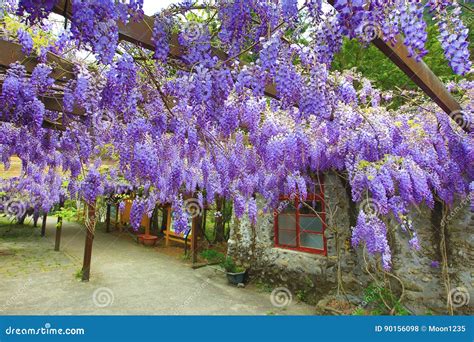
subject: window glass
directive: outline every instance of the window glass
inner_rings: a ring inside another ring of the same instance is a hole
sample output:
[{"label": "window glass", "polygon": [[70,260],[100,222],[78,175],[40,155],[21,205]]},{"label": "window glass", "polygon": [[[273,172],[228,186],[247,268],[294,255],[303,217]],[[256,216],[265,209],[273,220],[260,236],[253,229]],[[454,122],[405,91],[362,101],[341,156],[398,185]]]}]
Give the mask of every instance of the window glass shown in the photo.
[{"label": "window glass", "polygon": [[281,201],[280,201],[279,205],[276,211],[280,214],[294,214],[296,213],[296,209],[294,204],[295,203],[289,200],[283,200]]},{"label": "window glass", "polygon": [[319,213],[323,212],[322,203],[319,201],[315,200],[313,201],[309,200],[299,204],[299,213],[305,215],[315,215],[315,211]]},{"label": "window glass", "polygon": [[279,215],[278,216],[278,226],[280,229],[291,230],[296,230],[296,217],[295,215],[281,214]]},{"label": "window glass", "polygon": [[284,245],[293,246],[291,247],[296,247],[296,230],[292,231],[290,230],[279,229],[278,233],[279,239],[279,244]]},{"label": "window glass", "polygon": [[311,199],[301,202],[296,199],[282,199],[279,204],[278,208],[275,209],[276,230],[278,241],[276,241],[278,245],[299,249],[321,251],[325,249],[323,234],[324,226],[321,215],[324,214],[324,207],[321,198],[316,198],[315,200]]},{"label": "window glass", "polygon": [[324,249],[324,245],[323,236],[322,234],[318,234],[306,233],[302,232],[300,235],[300,245],[303,247],[318,249]]},{"label": "window glass", "polygon": [[316,216],[301,216],[299,217],[300,229],[302,231],[309,231],[313,232],[322,233],[323,229],[323,226],[321,220]]}]

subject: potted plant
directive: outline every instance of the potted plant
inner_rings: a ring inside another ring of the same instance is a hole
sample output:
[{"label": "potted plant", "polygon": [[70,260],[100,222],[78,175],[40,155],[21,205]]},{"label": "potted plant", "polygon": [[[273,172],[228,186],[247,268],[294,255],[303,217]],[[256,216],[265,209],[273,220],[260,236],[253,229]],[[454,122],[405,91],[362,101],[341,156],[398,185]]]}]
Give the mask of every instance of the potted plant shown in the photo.
[{"label": "potted plant", "polygon": [[234,284],[232,285],[237,285],[240,283],[244,283],[246,269],[240,266],[237,266],[231,257],[227,257],[221,262],[221,266],[225,269],[229,283]]}]

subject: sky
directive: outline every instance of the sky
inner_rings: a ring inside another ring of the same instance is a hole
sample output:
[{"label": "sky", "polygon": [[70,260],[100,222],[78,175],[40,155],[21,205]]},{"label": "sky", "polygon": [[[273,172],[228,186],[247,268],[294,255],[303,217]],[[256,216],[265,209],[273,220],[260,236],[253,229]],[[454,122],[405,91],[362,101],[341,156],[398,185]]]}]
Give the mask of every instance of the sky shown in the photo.
[{"label": "sky", "polygon": [[[156,13],[162,9],[167,7],[171,4],[176,4],[181,2],[183,0],[144,0],[144,10],[145,14],[151,16]],[[324,0],[323,5],[323,9],[324,11],[329,10],[330,7]],[[300,7],[303,5],[305,0],[298,0],[298,6]]]},{"label": "sky", "polygon": [[180,0],[145,0],[144,3],[144,10],[145,14],[150,16],[154,14],[160,10],[170,5],[171,4],[175,4],[180,2]]}]

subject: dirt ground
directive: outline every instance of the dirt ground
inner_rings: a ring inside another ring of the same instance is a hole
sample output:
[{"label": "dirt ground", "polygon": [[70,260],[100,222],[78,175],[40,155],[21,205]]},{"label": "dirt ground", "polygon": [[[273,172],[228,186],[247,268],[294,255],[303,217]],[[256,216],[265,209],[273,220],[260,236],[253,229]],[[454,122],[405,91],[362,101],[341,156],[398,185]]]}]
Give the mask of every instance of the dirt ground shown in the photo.
[{"label": "dirt ground", "polygon": [[85,236],[85,229],[81,224],[64,222],[60,252],[54,252],[55,218],[49,218],[45,238],[40,237],[40,229],[26,225],[22,227],[1,225],[0,233],[0,314],[66,315],[71,314],[124,315],[146,314],[159,315],[303,315],[316,313],[314,307],[299,302],[292,296],[285,301],[272,301],[271,293],[254,284],[249,284],[243,289],[228,284],[224,273],[216,266],[208,266],[193,270],[184,256],[182,247],[167,247],[161,242],[154,248],[137,244],[129,233],[121,232],[106,233],[100,228],[96,231],[92,255],[91,280],[83,283],[77,275],[81,269]]}]

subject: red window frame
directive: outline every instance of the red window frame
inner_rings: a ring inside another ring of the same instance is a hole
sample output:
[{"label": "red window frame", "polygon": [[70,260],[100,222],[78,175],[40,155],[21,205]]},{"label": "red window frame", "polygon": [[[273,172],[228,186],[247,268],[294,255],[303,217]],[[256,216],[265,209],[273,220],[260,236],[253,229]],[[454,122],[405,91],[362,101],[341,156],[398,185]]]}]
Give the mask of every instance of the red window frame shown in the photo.
[{"label": "red window frame", "polygon": [[[279,214],[275,209],[274,216],[274,241],[275,247],[317,254],[327,255],[327,243],[325,235],[326,223],[326,218],[324,196],[324,186],[321,184],[321,193],[313,194],[309,194],[303,201],[319,201],[321,204],[322,212],[318,212],[322,222],[322,228],[321,232],[301,230],[300,223],[300,216],[306,216],[317,217],[316,215],[306,214],[300,214],[299,209],[299,205],[301,200],[297,197],[292,201],[296,209],[295,211],[296,223],[296,237],[295,246],[287,245],[279,243],[279,239],[278,218]],[[301,232],[318,235],[322,235],[323,241],[323,249],[319,249],[301,246],[300,243],[300,236]],[[289,200],[291,199],[287,196],[280,196],[280,201]]]}]

